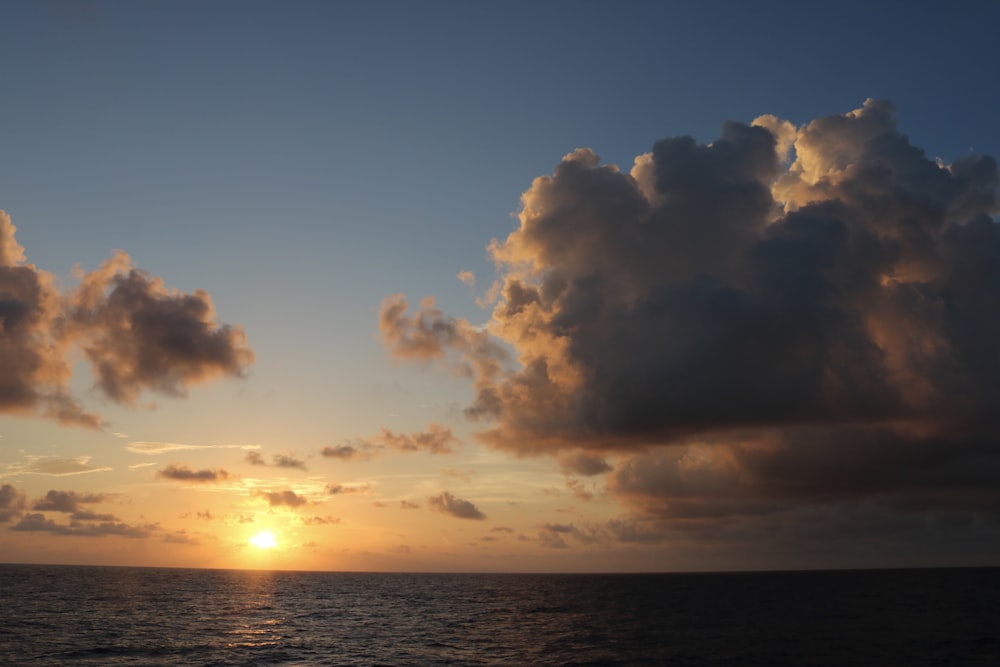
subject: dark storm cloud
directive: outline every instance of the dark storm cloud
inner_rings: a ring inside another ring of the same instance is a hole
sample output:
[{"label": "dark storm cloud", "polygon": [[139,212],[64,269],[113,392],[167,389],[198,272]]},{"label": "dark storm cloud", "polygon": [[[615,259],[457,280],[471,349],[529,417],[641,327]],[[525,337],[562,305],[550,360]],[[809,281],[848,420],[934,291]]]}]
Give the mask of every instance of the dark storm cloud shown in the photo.
[{"label": "dark storm cloud", "polygon": [[[445,315],[428,299],[411,315],[402,295],[384,301],[380,326],[387,349],[397,358],[442,363],[471,373],[475,397],[465,414],[489,425],[479,436],[488,444],[520,454],[593,455],[593,460],[562,458],[566,472],[600,471],[603,454],[619,455],[608,487],[640,517],[662,521],[714,521],[739,516],[773,516],[802,507],[839,507],[862,501],[896,512],[940,509],[996,515],[1000,507],[1000,431],[993,417],[1000,398],[1000,236],[997,162],[989,156],[970,155],[949,163],[930,158],[897,129],[892,103],[868,100],[861,109],[795,126],[767,115],[749,125],[725,123],[720,139],[703,146],[689,137],[663,139],[626,174],[584,148],[567,155],[551,175],[537,178],[523,195],[518,228],[489,248],[502,276],[496,306],[484,328]],[[651,541],[650,524],[624,522],[609,531],[632,541]],[[502,342],[515,352],[517,364],[492,351]]]},{"label": "dark storm cloud", "polygon": [[[997,212],[997,168],[992,157],[968,157],[946,166],[929,159],[896,130],[891,104],[870,101],[857,112],[812,123],[797,131],[795,162],[785,169],[776,151],[777,137],[766,127],[726,123],[720,140],[703,146],[686,137],[663,140],[626,175],[583,148],[567,156],[551,176],[538,178],[523,196],[519,228],[490,251],[504,271],[503,291],[489,328],[518,351],[521,368],[475,373],[477,398],[467,413],[497,423],[484,437],[497,446],[524,452],[569,448],[636,449],[727,428],[936,419],[984,420],[1000,395],[1000,358],[991,350],[1000,330],[1000,232],[990,216]],[[401,296],[383,304],[382,327],[387,347],[399,358],[439,359],[454,355],[474,369],[484,350],[494,349],[482,330],[443,314],[428,301],[411,317]]]},{"label": "dark storm cloud", "polygon": [[434,510],[441,513],[450,515],[457,518],[479,520],[483,520],[487,518],[485,514],[478,509],[473,503],[454,496],[450,493],[445,491],[429,498],[428,499],[429,506]]},{"label": "dark storm cloud", "polygon": [[779,513],[794,505],[826,505],[866,499],[899,511],[961,510],[1000,515],[1000,497],[995,488],[1000,475],[1000,455],[993,440],[975,434],[925,435],[869,426],[847,426],[834,429],[810,427],[750,438],[742,442],[708,445],[692,445],[661,449],[623,459],[609,478],[609,490],[643,514],[670,519],[714,518]]},{"label": "dark storm cloud", "polygon": [[222,481],[229,478],[229,473],[223,469],[208,469],[194,470],[186,466],[174,464],[169,464],[166,468],[156,473],[156,476],[172,480],[205,483]]},{"label": "dark storm cloud", "polygon": [[162,282],[133,267],[126,253],[117,253],[97,270],[82,276],[78,287],[66,293],[59,290],[52,275],[26,262],[23,248],[15,240],[16,229],[5,212],[0,213],[0,412],[44,416],[65,424],[99,428],[100,416],[85,411],[69,390],[73,349],[80,348],[92,366],[99,390],[114,401],[131,406],[144,389],[174,395],[184,395],[190,386],[216,377],[240,376],[254,358],[241,329],[217,323],[210,296],[201,290],[188,295],[167,289]]},{"label": "dark storm cloud", "polygon": [[25,496],[23,492],[9,484],[3,484],[0,488],[0,523],[7,522],[18,516],[25,505]]}]

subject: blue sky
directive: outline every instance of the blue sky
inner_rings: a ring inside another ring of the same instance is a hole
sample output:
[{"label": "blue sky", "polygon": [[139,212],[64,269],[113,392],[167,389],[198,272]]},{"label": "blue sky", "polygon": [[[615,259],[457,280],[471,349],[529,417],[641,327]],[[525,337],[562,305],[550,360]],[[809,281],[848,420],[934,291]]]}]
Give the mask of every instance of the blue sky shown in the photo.
[{"label": "blue sky", "polygon": [[[461,412],[473,393],[468,379],[391,359],[377,328],[382,299],[402,291],[412,305],[431,294],[446,314],[483,325],[491,314],[474,303],[497,275],[485,247],[516,229],[521,194],[575,148],[587,147],[625,171],[661,138],[688,134],[703,143],[715,141],[722,123],[772,114],[796,125],[859,108],[868,97],[895,102],[899,133],[945,163],[970,154],[999,155],[996,27],[1000,11],[995,3],[722,3],[88,2],[8,2],[1,9],[0,208],[9,212],[28,261],[71,286],[73,265],[92,271],[116,249],[126,250],[136,265],[182,292],[208,291],[223,322],[242,325],[257,359],[243,378],[193,386],[185,399],[147,394],[136,408],[122,407],[94,392],[86,364],[78,363],[72,386],[85,404],[110,422],[104,432],[67,428],[33,417],[0,415],[0,464],[16,465],[27,455],[91,457],[124,471],[123,445],[132,441],[245,444],[302,457],[310,474],[332,482],[418,469],[444,490],[441,467],[475,471],[492,465],[541,489],[564,482],[552,457],[520,459],[479,443]],[[458,459],[444,462],[423,453],[363,469],[335,467],[317,452],[380,431],[419,432],[430,423],[447,424],[464,444]],[[584,544],[572,567],[606,569],[694,564],[655,552],[588,551]],[[76,478],[11,477],[28,500],[87,478],[86,489],[141,496],[118,477],[99,482],[97,473]],[[50,542],[21,546],[18,558],[100,560],[111,550],[61,551],[70,537],[52,535]],[[543,534],[569,505],[570,496],[544,501],[512,534]],[[623,511],[612,495],[573,507],[577,523],[608,520]],[[465,483],[460,496],[474,499],[481,488],[498,504],[514,502],[487,483]],[[463,551],[439,567],[497,568]],[[428,546],[417,565],[386,559],[386,568],[428,567],[440,555]],[[238,468],[239,457],[193,461],[192,466]],[[515,567],[558,567],[531,552]],[[476,274],[474,290],[455,277],[464,269]],[[358,565],[324,556],[331,567]],[[197,555],[178,555],[179,562],[199,564]],[[296,482],[274,478],[273,489]],[[412,546],[426,537],[399,538]],[[124,560],[150,562],[134,552]]]}]

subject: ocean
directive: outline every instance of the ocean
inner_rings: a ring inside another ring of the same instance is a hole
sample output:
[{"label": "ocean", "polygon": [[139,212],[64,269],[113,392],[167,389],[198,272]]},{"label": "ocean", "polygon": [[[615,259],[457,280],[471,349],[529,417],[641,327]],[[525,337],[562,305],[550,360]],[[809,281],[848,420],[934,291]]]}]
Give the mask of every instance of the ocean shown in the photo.
[{"label": "ocean", "polygon": [[319,573],[25,565],[0,565],[0,665],[387,665],[391,666],[478,665],[1000,665],[1000,568],[795,572],[769,573],[592,575]]}]

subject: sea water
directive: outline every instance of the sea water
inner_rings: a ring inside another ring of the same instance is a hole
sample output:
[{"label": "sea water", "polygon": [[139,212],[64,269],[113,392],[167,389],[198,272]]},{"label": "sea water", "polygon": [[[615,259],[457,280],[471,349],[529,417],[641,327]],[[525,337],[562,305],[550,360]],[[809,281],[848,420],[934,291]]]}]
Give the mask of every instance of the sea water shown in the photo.
[{"label": "sea water", "polygon": [[23,565],[0,565],[0,665],[797,665],[1000,665],[1000,568],[650,575],[396,574],[271,572]]}]

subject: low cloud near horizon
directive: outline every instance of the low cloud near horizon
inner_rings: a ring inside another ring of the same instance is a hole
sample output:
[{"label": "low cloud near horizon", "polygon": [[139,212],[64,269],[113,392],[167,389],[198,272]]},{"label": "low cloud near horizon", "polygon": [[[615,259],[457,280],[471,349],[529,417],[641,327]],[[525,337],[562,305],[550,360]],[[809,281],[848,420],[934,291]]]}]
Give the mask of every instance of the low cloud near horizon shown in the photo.
[{"label": "low cloud near horizon", "polygon": [[688,136],[663,139],[625,171],[602,163],[590,149],[576,149],[523,193],[517,229],[488,247],[501,275],[495,305],[485,327],[448,315],[428,296],[412,312],[405,294],[385,298],[379,325],[387,351],[398,360],[436,363],[469,379],[474,396],[464,415],[484,425],[479,440],[516,455],[553,455],[573,474],[607,475],[606,486],[630,514],[605,528],[622,541],[648,541],[694,529],[729,530],[738,518],[786,517],[799,528],[824,508],[886,526],[899,516],[963,516],[994,536],[1000,529],[1000,436],[994,415],[1000,400],[1000,238],[997,162],[993,157],[972,154],[949,163],[929,157],[898,130],[892,103],[868,99],[860,109],[795,126],[772,116],[723,125],[720,139],[703,146]]}]

